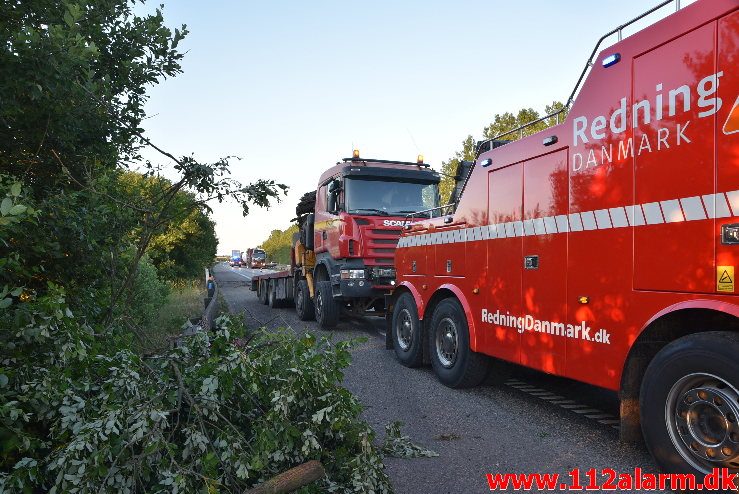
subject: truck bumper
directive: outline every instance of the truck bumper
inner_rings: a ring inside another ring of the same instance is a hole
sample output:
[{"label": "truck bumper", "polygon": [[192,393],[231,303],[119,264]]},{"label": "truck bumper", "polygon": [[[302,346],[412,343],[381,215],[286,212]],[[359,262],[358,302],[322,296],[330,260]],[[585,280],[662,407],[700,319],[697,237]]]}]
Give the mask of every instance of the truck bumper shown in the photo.
[{"label": "truck bumper", "polygon": [[392,290],[393,286],[373,285],[371,281],[367,280],[341,280],[339,285],[340,291],[340,295],[344,298],[380,298],[384,299],[384,296]]}]

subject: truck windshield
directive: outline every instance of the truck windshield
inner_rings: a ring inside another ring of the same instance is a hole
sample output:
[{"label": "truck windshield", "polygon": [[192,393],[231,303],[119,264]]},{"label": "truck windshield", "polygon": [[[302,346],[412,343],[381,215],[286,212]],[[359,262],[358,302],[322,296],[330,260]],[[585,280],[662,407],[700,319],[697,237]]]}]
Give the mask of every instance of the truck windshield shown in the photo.
[{"label": "truck windshield", "polygon": [[348,213],[387,216],[403,216],[407,214],[438,207],[439,198],[438,183],[405,182],[351,178],[347,177],[345,181],[345,208]]},{"label": "truck windshield", "polygon": [[262,260],[266,258],[266,253],[263,251],[255,251],[253,254],[253,258],[257,260]]}]

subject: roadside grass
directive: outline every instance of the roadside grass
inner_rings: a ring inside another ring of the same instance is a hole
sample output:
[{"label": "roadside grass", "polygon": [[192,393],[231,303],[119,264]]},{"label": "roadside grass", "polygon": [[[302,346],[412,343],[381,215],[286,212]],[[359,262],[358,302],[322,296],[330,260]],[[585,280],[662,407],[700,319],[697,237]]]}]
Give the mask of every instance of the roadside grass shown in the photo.
[{"label": "roadside grass", "polygon": [[199,318],[204,310],[203,300],[206,295],[206,291],[201,278],[189,280],[183,280],[169,283],[169,293],[156,318],[157,323],[148,328],[138,330],[138,341],[139,351],[144,354],[148,354],[160,351],[171,346],[172,340],[180,334],[186,321],[191,318]]}]

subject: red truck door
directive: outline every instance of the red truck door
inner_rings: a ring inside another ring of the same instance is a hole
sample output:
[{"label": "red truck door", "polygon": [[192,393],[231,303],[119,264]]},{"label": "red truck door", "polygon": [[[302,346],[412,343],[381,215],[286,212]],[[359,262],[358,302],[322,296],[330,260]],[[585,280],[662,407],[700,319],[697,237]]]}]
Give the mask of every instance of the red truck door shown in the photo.
[{"label": "red truck door", "polygon": [[[634,123],[633,136],[635,209],[641,208],[645,224],[634,227],[634,289],[710,293],[715,291],[714,219],[730,216],[724,194],[713,195],[715,191],[715,115],[706,115],[711,109],[706,97],[701,98],[700,92],[710,92],[710,83],[700,81],[716,73],[715,47],[716,39],[716,23],[709,23],[633,59],[632,104],[639,105],[632,112]],[[663,96],[658,104],[658,95]]]},{"label": "red truck door", "polygon": [[[739,75],[736,70],[739,65],[739,10],[718,20],[718,41],[717,72],[723,72],[717,94],[723,104],[716,114],[717,164],[717,192],[727,192],[727,198],[733,213],[734,218],[717,219],[714,234],[716,239],[720,239],[722,226],[727,223],[738,224],[736,216],[739,216],[739,193],[733,192],[739,190]],[[716,262],[717,266],[716,275],[718,281],[723,274],[724,266],[739,266],[739,245],[724,244],[717,242]],[[728,290],[735,287],[736,279],[729,283],[721,284],[721,293],[729,294],[738,292]],[[739,269],[735,269],[734,275],[739,274]]]},{"label": "red truck door", "polygon": [[564,374],[565,369],[566,339],[563,333],[566,329],[567,299],[567,248],[568,178],[567,149],[556,152],[524,162],[523,223],[524,230],[523,245],[523,258],[517,263],[522,272],[522,298],[526,329],[522,334],[521,347],[521,364],[550,373]]},{"label": "red truck door", "polygon": [[509,316],[517,320],[521,316],[522,246],[522,216],[523,166],[518,164],[488,172],[488,216],[490,228],[487,255],[488,275],[484,289],[484,293],[488,316],[482,323],[482,345],[479,349],[486,353],[514,362],[518,363],[520,358],[520,335],[516,327],[511,327]]}]

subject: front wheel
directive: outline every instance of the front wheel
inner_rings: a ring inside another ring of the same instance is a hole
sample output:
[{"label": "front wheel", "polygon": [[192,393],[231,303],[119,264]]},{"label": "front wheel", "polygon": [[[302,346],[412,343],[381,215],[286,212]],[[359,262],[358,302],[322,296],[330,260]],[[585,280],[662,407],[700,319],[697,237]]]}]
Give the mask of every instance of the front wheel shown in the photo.
[{"label": "front wheel", "polygon": [[334,300],[330,281],[319,281],[316,283],[315,298],[315,316],[319,326],[323,329],[327,329],[334,328],[338,323],[340,308],[339,304]]},{"label": "front wheel", "polygon": [[298,317],[301,321],[307,321],[315,318],[315,309],[313,301],[310,297],[309,287],[306,280],[302,279],[297,282],[295,296],[295,306]]},{"label": "front wheel", "polygon": [[403,365],[409,367],[417,367],[421,365],[423,360],[421,323],[419,320],[415,301],[412,295],[406,292],[400,295],[394,305],[392,316],[392,340],[396,356]]},{"label": "front wheel", "polygon": [[718,468],[726,468],[732,473],[739,473],[739,367],[737,363],[739,352],[739,334],[723,332],[706,332],[683,337],[669,344],[659,352],[649,364],[641,386],[640,401],[642,431],[649,451],[663,470],[669,473],[692,473],[700,478]]},{"label": "front wheel", "polygon": [[489,371],[490,359],[484,355],[474,352],[470,349],[468,324],[462,307],[458,300],[451,298],[447,298],[439,303],[433,313],[429,338],[431,360],[433,369],[440,381],[447,386],[454,388],[464,388],[478,386],[486,377]]}]

